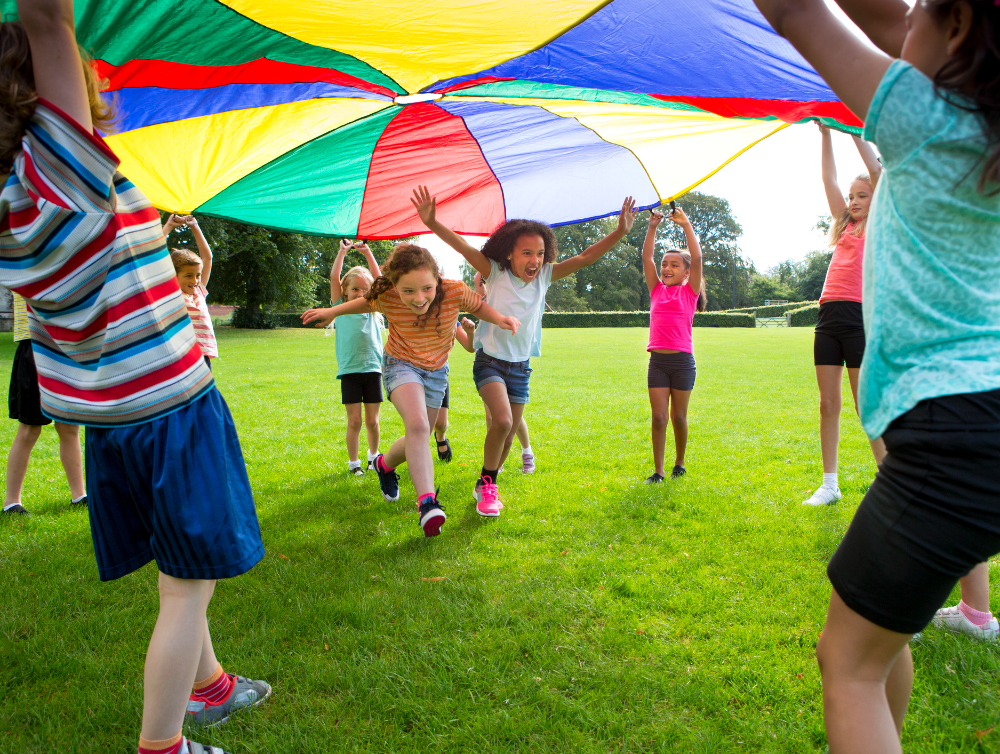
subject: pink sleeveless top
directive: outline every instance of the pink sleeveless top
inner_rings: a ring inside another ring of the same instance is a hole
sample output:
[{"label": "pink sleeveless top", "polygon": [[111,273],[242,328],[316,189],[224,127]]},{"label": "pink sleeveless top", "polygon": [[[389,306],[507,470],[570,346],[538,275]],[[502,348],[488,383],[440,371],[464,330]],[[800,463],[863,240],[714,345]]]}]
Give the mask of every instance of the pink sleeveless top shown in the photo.
[{"label": "pink sleeveless top", "polygon": [[820,299],[820,305],[826,301],[841,300],[862,303],[862,267],[865,239],[850,235],[856,224],[848,225],[835,247]]}]

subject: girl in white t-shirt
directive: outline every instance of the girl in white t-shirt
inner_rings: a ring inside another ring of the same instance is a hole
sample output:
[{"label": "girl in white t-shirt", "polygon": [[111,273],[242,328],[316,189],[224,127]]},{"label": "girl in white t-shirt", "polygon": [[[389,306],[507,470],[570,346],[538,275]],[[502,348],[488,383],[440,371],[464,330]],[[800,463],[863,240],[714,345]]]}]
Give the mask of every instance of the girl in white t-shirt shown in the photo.
[{"label": "girl in white t-shirt", "polygon": [[597,261],[630,231],[635,217],[634,202],[630,196],[622,204],[617,229],[578,255],[557,263],[557,243],[552,229],[543,223],[527,220],[508,220],[491,235],[480,252],[436,219],[436,201],[427,188],[422,186],[415,190],[411,200],[421,219],[429,229],[465,258],[486,280],[488,305],[505,311],[523,323],[515,335],[486,322],[477,326],[474,344],[477,350],[473,370],[476,386],[493,419],[484,442],[484,463],[473,493],[479,516],[498,517],[502,508],[497,491],[497,475],[501,460],[509,449],[529,397],[530,357],[540,355],[541,323],[547,289],[552,282],[565,277]]},{"label": "girl in white t-shirt", "polygon": [[219,356],[218,348],[210,313],[206,301],[208,292],[206,287],[211,276],[213,254],[198,224],[197,219],[192,216],[179,216],[171,214],[164,226],[164,235],[167,239],[171,231],[179,227],[186,226],[190,228],[198,249],[197,254],[187,249],[170,249],[170,255],[177,275],[177,279],[193,326],[197,342],[202,351],[207,365],[211,368],[211,360]]}]

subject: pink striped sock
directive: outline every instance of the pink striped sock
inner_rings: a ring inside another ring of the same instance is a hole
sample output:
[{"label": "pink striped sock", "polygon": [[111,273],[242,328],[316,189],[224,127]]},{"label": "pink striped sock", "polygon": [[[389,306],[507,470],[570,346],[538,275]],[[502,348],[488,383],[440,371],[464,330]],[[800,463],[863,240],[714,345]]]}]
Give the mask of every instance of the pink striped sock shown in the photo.
[{"label": "pink striped sock", "polygon": [[987,624],[992,620],[993,616],[990,611],[982,612],[976,610],[967,605],[964,601],[960,601],[958,607],[961,613],[973,624],[980,627]]}]

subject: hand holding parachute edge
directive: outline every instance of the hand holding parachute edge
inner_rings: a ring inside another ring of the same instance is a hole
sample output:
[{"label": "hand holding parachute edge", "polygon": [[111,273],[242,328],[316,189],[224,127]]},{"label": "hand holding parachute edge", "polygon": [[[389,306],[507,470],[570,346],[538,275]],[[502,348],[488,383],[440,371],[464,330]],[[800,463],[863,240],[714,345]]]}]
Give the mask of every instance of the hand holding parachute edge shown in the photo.
[{"label": "hand holding parachute edge", "polygon": [[623,237],[631,231],[637,212],[635,208],[636,201],[630,196],[624,200],[620,213],[618,223],[618,230]]}]

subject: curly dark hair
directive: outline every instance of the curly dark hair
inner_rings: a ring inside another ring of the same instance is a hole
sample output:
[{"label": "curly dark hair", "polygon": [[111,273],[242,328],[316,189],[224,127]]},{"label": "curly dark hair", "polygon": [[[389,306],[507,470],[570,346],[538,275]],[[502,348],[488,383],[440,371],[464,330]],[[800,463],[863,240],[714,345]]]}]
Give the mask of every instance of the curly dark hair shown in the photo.
[{"label": "curly dark hair", "polygon": [[511,268],[510,256],[513,252],[518,239],[522,236],[529,235],[537,235],[543,239],[545,250],[544,263],[548,264],[556,261],[558,254],[558,244],[554,233],[550,227],[540,222],[521,219],[513,219],[507,221],[493,232],[481,250],[486,257],[496,262],[503,269],[507,270]]},{"label": "curly dark hair", "polygon": [[[968,38],[955,55],[937,71],[933,79],[936,90],[956,93],[962,96],[947,98],[956,106],[981,115],[987,144],[982,158],[983,170],[976,187],[984,194],[988,183],[1000,183],[1000,39],[1000,9],[993,0],[924,0],[924,5],[939,22],[943,22],[959,2],[964,2],[971,7],[974,15]],[[1000,192],[1000,185],[990,191],[990,196]]]},{"label": "curly dark hair", "polygon": [[436,314],[438,321],[434,329],[440,328],[440,311],[444,293],[443,280],[436,261],[427,249],[408,243],[401,243],[395,247],[386,261],[381,267],[382,275],[375,279],[365,297],[369,302],[373,302],[393,288],[403,275],[416,270],[423,269],[429,270],[436,280],[436,293],[425,313],[417,317],[415,322],[423,329],[432,314]]},{"label": "curly dark hair", "polygon": [[[27,33],[20,21],[0,22],[0,175],[9,174],[13,166],[13,160],[22,147],[22,140],[28,123],[35,112],[38,96],[35,88],[31,53]],[[99,79],[94,70],[89,56],[81,50],[85,77],[93,124],[102,131],[109,132],[115,123],[114,105],[101,99],[100,93],[107,83]]]}]

